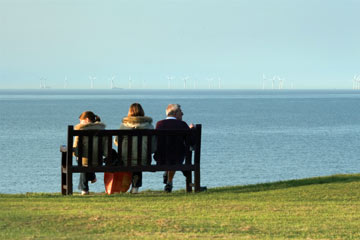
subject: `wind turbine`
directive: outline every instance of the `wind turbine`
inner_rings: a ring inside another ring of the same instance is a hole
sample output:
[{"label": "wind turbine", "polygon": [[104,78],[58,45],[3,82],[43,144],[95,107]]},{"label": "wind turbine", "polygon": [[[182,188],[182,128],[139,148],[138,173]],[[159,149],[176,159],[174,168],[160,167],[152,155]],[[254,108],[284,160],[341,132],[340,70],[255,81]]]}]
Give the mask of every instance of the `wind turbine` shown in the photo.
[{"label": "wind turbine", "polygon": [[360,75],[354,75],[353,82],[353,89],[358,90],[360,89]]},{"label": "wind turbine", "polygon": [[172,88],[171,87],[171,82],[173,78],[172,76],[168,76],[166,77],[168,81],[168,89]]},{"label": "wind turbine", "polygon": [[89,76],[90,82],[90,88],[93,89],[94,87],[94,80],[96,80],[96,77],[92,76]]},{"label": "wind turbine", "polygon": [[64,81],[64,88],[65,90],[68,86],[67,76],[65,76]]},{"label": "wind turbine", "polygon": [[356,89],[359,90],[360,88],[360,76],[359,74],[356,78]]},{"label": "wind turbine", "polygon": [[218,77],[218,87],[220,90],[222,86],[221,85],[221,79],[222,78]]},{"label": "wind turbine", "polygon": [[276,76],[273,76],[272,81],[272,89],[274,89],[275,80]]},{"label": "wind turbine", "polygon": [[279,82],[279,90],[283,89],[283,80],[285,79],[283,79],[278,76],[277,77],[277,78]]},{"label": "wind turbine", "polygon": [[213,88],[213,78],[207,78],[208,82],[208,87],[209,89]]},{"label": "wind turbine", "polygon": [[186,86],[187,80],[190,78],[187,76],[183,78],[184,85],[184,89],[186,89]]},{"label": "wind turbine", "polygon": [[262,84],[262,88],[264,91],[265,87],[266,76],[264,73],[262,76],[263,79]]},{"label": "wind turbine", "polygon": [[355,90],[356,88],[356,75],[354,75],[353,80],[353,85],[352,89]]},{"label": "wind turbine", "polygon": [[146,88],[146,81],[144,79],[142,82],[142,87],[143,89]]},{"label": "wind turbine", "polygon": [[111,89],[115,89],[116,87],[114,82],[115,76],[113,76],[109,79],[111,84]]},{"label": "wind turbine", "polygon": [[129,76],[129,89],[133,88],[132,87],[132,80],[130,74]]},{"label": "wind turbine", "polygon": [[42,89],[44,89],[51,88],[46,85],[46,78],[42,77],[40,79],[40,88]]}]

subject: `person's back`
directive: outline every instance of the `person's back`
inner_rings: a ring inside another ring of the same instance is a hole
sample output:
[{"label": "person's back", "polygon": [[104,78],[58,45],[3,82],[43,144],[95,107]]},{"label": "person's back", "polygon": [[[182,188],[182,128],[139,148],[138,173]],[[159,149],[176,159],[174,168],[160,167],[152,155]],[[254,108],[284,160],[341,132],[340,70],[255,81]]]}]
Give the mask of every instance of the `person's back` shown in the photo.
[{"label": "person's back", "polygon": [[[130,106],[127,117],[123,118],[122,123],[119,128],[123,130],[146,129],[154,129],[152,122],[152,118],[146,116],[141,104],[137,103],[134,103]],[[121,144],[122,156],[122,160],[125,166],[127,166],[128,157],[131,152],[131,164],[133,166],[137,165],[138,146],[137,141],[137,136],[132,137],[132,148],[130,153],[128,150],[129,141],[127,136],[124,136],[121,141],[121,143],[117,137],[114,139],[115,145]],[[142,140],[141,159],[141,165],[147,165],[147,158],[149,150],[152,154],[155,150],[156,144],[155,139],[152,139],[152,149],[147,149],[148,143],[147,145],[148,138],[143,136]],[[132,187],[130,191],[132,193],[138,193],[138,189],[142,186],[142,172],[133,172],[132,177]]]},{"label": "person's back", "polygon": [[[159,137],[158,142],[158,147],[154,158],[160,165],[165,163],[174,164],[179,164],[183,162],[185,154],[185,141],[184,137],[178,136],[169,136],[165,137]],[[175,119],[166,119],[159,121],[156,125],[156,129],[161,130],[188,130],[189,126],[184,121]]]},{"label": "person's back", "polygon": [[[75,130],[104,130],[106,125],[102,123],[99,117],[90,111],[84,111],[79,117],[80,123],[75,126]],[[78,187],[82,195],[86,195],[89,194],[89,188],[88,183],[90,180],[93,184],[97,181],[96,176],[94,172],[89,172],[85,173],[80,173],[79,183]],[[98,151],[98,145],[99,137],[93,137],[92,156],[92,165],[95,166],[98,164],[98,160],[99,154],[100,156],[102,157],[107,155],[106,147],[103,148],[103,152],[100,154]],[[82,159],[78,159],[82,164],[84,166],[88,166],[89,137],[84,136],[82,139],[81,150],[82,148],[81,156],[82,154]],[[74,147],[74,153],[77,157],[80,155],[79,150],[79,138],[77,135],[74,140],[73,149]],[[104,146],[106,146],[106,138],[101,138],[102,144]]]},{"label": "person's back", "polygon": [[[152,118],[145,116],[128,116],[123,118],[122,123],[120,126],[120,130],[149,129],[154,129],[152,122]],[[148,139],[147,137],[142,137],[142,145],[141,143],[142,148],[141,153],[142,153],[141,158],[141,165],[147,165],[147,159],[148,151],[154,152],[156,146],[154,139],[152,141],[152,149],[147,149],[148,147],[147,143]],[[137,146],[138,148],[138,136],[134,136],[132,139],[131,163],[133,166],[137,165],[138,151]],[[125,166],[128,166],[127,161],[129,153],[128,150],[128,138],[126,135],[122,140],[122,146],[121,144],[122,152],[122,160]],[[118,140],[119,139],[115,138],[115,144],[118,145]]]},{"label": "person's back", "polygon": [[[104,123],[97,121],[96,122],[82,123],[78,124],[73,128],[76,130],[104,130],[106,126]],[[84,166],[88,166],[88,157],[89,138],[87,137],[83,137],[82,142],[82,165]],[[98,145],[99,137],[94,137],[93,140],[92,162],[92,166],[97,166],[98,164]],[[74,140],[74,145],[76,156],[78,155],[77,153],[79,138],[77,135]],[[103,151],[101,155],[101,156],[106,155],[107,150],[105,146],[106,146],[106,139],[104,138],[102,139],[103,143]]]}]

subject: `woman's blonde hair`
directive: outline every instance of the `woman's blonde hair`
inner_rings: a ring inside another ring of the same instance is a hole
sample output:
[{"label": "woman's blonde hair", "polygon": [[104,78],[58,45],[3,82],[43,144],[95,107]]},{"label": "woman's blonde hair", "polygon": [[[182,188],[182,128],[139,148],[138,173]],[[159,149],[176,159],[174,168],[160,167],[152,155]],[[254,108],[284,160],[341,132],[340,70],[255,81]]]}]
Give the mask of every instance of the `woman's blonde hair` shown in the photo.
[{"label": "woman's blonde hair", "polygon": [[145,115],[144,111],[142,107],[139,103],[132,103],[130,107],[128,112],[128,116],[143,116]]}]

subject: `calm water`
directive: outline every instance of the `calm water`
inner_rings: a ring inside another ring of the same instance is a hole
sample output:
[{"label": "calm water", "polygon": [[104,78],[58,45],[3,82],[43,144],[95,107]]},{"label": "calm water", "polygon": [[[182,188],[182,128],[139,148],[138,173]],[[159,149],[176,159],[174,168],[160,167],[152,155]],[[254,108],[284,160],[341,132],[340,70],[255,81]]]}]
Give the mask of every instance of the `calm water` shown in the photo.
[{"label": "calm water", "polygon": [[[59,146],[66,143],[66,133],[67,125],[76,125],[81,112],[91,110],[98,114],[107,125],[108,130],[118,128],[131,103],[138,102],[142,104],[147,115],[152,117],[155,123],[165,117],[165,109],[168,103],[181,103],[184,113],[184,120],[190,123],[201,123],[203,127],[201,170],[202,184],[210,187],[247,184],[343,173],[357,173],[360,169],[360,92],[352,91],[261,91],[230,90],[226,91],[173,91],[87,90],[0,90],[0,118],[2,125],[0,135],[1,161],[0,176],[0,193],[49,192],[60,192],[60,157]],[[142,190],[147,189],[163,189],[161,173],[144,173]],[[102,174],[98,174],[98,182],[90,186],[91,191],[104,192]],[[176,174],[174,186],[176,190],[184,187],[185,178],[180,174]],[[74,191],[77,191],[78,174],[74,176]]]}]

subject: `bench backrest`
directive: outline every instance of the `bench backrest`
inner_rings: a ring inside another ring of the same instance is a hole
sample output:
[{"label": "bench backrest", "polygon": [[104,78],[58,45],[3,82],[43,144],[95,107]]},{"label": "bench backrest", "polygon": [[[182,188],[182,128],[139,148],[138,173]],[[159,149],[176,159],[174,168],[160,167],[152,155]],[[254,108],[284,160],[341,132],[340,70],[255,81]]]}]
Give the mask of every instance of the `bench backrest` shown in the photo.
[{"label": "bench backrest", "polygon": [[[146,129],[122,130],[74,130],[73,126],[68,126],[68,131],[67,146],[73,146],[74,141],[77,140],[77,148],[68,147],[67,158],[67,162],[72,164],[72,159],[74,155],[79,159],[78,164],[80,167],[84,165],[89,167],[96,166],[103,166],[103,160],[105,156],[109,161],[113,160],[112,149],[115,148],[117,152],[117,157],[120,163],[125,166],[138,166],[151,165],[152,161],[152,155],[157,149],[157,155],[164,159],[161,164],[167,165],[171,164],[171,159],[167,158],[165,148],[159,146],[164,146],[167,142],[171,142],[173,138],[179,138],[184,140],[185,161],[185,165],[192,165],[192,156],[191,149],[194,149],[194,164],[200,164],[201,125],[199,123],[194,129],[186,130],[150,130]],[[117,146],[113,147],[115,138],[117,141]]]}]

